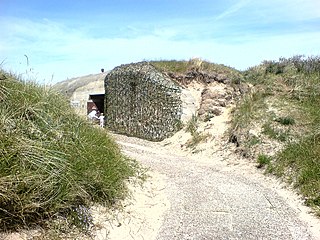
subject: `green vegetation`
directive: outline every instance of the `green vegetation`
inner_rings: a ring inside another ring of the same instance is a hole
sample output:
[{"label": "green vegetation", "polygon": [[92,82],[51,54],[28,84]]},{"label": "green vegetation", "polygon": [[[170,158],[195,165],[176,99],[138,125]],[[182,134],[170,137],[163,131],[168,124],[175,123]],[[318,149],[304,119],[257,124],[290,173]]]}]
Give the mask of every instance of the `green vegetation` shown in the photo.
[{"label": "green vegetation", "polygon": [[186,132],[190,132],[192,136],[192,138],[187,142],[186,146],[189,148],[195,148],[199,143],[203,142],[209,138],[210,136],[209,134],[199,133],[198,130],[198,118],[194,115],[192,115],[192,117],[188,122],[186,126]]},{"label": "green vegetation", "polygon": [[105,131],[92,126],[75,114],[69,106],[68,102],[61,96],[50,89],[32,82],[23,83],[14,75],[1,71],[0,78],[0,231],[38,225],[46,226],[51,219],[64,218],[68,224],[87,229],[92,222],[89,207],[94,203],[98,203],[108,207],[125,198],[128,192],[125,182],[130,179],[137,179],[140,168],[136,162],[123,156],[115,142]]},{"label": "green vegetation", "polygon": [[182,60],[181,61],[173,60],[150,61],[150,63],[160,70],[161,71],[168,72],[172,72],[178,74],[185,74],[192,70],[202,71],[202,72],[219,74],[223,74],[227,76],[231,79],[233,83],[238,84],[243,78],[241,72],[235,69],[221,64],[217,64],[197,58],[193,58],[188,61]]},{"label": "green vegetation", "polygon": [[255,136],[251,136],[248,142],[247,141],[247,146],[250,147],[261,143],[261,139],[260,141],[259,137]]},{"label": "green vegetation", "polygon": [[69,98],[71,98],[75,91],[82,88],[95,81],[96,82],[101,81],[103,80],[105,75],[103,74],[93,74],[95,75],[82,76],[84,77],[69,79],[65,80],[61,82],[55,84],[53,87],[55,90]]},{"label": "green vegetation", "polygon": [[274,120],[277,122],[278,122],[283,125],[291,125],[295,124],[295,120],[291,117],[279,117]]},{"label": "green vegetation", "polygon": [[320,217],[320,136],[319,132],[316,134],[312,134],[312,135],[302,139],[297,143],[290,144],[281,152],[277,156],[274,169],[274,173],[279,176],[284,176],[286,180],[293,184],[305,197],[307,205],[314,207],[314,208]]},{"label": "green vegetation", "polygon": [[256,167],[261,168],[271,163],[271,157],[264,154],[260,154],[260,156],[259,154],[257,160],[258,166]]},{"label": "green vegetation", "polygon": [[194,115],[193,114],[191,118],[188,122],[186,126],[186,132],[190,132],[192,134],[190,135],[194,135],[197,131],[198,125],[198,118]]},{"label": "green vegetation", "polygon": [[152,65],[163,71],[179,73],[184,73],[188,71],[190,67],[190,63],[187,61],[166,60],[165,60],[161,61],[151,61]]},{"label": "green vegetation", "polygon": [[265,111],[266,107],[267,107],[265,101],[264,103],[265,97],[269,95],[262,91],[257,91],[259,92],[252,92],[249,94],[243,97],[241,101],[239,102],[238,103],[233,114],[232,129],[243,128],[249,126],[251,121],[255,119],[259,119],[261,116],[261,111]]},{"label": "green vegetation", "polygon": [[[289,59],[281,58],[277,61],[266,61],[259,65],[251,68],[243,72],[245,82],[253,84],[253,91],[242,99],[235,110],[232,125],[231,134],[238,134],[238,138],[242,138],[242,143],[250,148],[258,148],[260,153],[263,148],[263,142],[270,141],[277,141],[284,149],[277,153],[271,158],[267,157],[268,152],[262,153],[257,157],[258,167],[267,166],[267,172],[271,172],[293,184],[306,199],[306,203],[314,208],[316,213],[320,215],[320,112],[319,108],[320,104],[320,57],[316,56],[309,57],[299,56],[295,56]],[[248,137],[251,126],[255,126],[255,130],[260,128],[261,136],[261,141],[254,140],[255,144],[249,144],[253,139]]]},{"label": "green vegetation", "polygon": [[269,138],[274,139],[279,141],[284,142],[289,138],[289,133],[288,131],[284,131],[280,129],[278,129],[274,127],[268,122],[264,124],[263,123],[262,129],[262,133],[268,136]]}]

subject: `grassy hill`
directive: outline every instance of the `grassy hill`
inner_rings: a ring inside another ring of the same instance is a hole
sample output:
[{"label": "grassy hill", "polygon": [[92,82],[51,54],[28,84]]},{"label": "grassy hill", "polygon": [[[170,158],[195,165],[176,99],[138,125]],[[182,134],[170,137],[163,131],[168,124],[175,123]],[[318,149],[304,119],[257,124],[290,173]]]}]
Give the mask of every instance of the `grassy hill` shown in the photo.
[{"label": "grassy hill", "polygon": [[316,212],[320,217],[320,57],[315,56],[311,57],[295,56],[289,59],[281,58],[277,61],[266,61],[243,72],[244,81],[252,84],[251,91],[243,97],[234,110],[232,124],[230,131],[230,140],[238,145],[243,155],[257,160],[258,167],[265,168],[267,173],[273,173],[290,183],[301,193],[305,200],[306,204],[314,208]]},{"label": "grassy hill", "polygon": [[89,208],[94,202],[107,206],[111,206],[127,196],[126,181],[137,175],[140,170],[136,162],[127,158],[121,154],[119,148],[106,131],[92,126],[87,122],[78,117],[69,106],[68,101],[51,89],[40,86],[35,83],[21,81],[15,76],[1,70],[0,75],[0,210],[0,231],[38,225],[45,226],[49,221],[61,218],[71,225],[86,229],[91,224]]},{"label": "grassy hill", "polygon": [[[213,63],[197,58],[193,58],[188,61],[165,60],[159,61],[150,61],[150,63],[154,65],[159,70],[170,74],[171,73],[175,75],[192,73],[193,72],[201,73],[205,73],[209,75],[215,74],[216,76],[220,75],[229,79],[233,82],[238,82],[242,80],[242,76],[241,72],[235,69],[221,64],[217,64]],[[190,76],[191,79],[194,76]]]},{"label": "grassy hill", "polygon": [[103,92],[104,90],[104,79],[108,72],[103,72],[105,73],[93,74],[83,76],[65,80],[55,84],[53,88],[59,92],[64,94],[65,95],[69,98],[71,98],[76,91],[84,88],[85,91],[90,91],[94,93],[97,92]]}]

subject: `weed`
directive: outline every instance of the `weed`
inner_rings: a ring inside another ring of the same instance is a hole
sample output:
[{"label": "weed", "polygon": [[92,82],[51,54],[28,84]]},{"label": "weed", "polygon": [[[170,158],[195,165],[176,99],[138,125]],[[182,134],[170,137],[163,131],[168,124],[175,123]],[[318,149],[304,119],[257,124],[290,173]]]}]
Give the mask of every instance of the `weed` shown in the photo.
[{"label": "weed", "polygon": [[269,122],[267,123],[265,123],[262,127],[263,130],[262,133],[268,136],[273,139],[278,140],[282,142],[284,142],[289,138],[289,134],[288,131],[284,131],[279,129],[274,128]]},{"label": "weed", "polygon": [[232,124],[232,128],[235,129],[239,127],[244,128],[250,125],[250,122],[259,116],[259,111],[261,111],[266,108],[265,99],[267,95],[265,92],[261,91],[255,91],[248,94],[239,102],[235,108],[235,111],[233,115]]},{"label": "weed", "polygon": [[261,143],[261,141],[258,137],[254,136],[252,136],[247,143],[248,147],[250,147]]},{"label": "weed", "polygon": [[178,131],[182,129],[183,129],[184,125],[184,123],[180,120],[175,120],[174,124],[174,128]]},{"label": "weed", "polygon": [[261,155],[258,155],[257,161],[258,165],[257,168],[261,168],[265,166],[270,164],[271,162],[272,157],[271,159],[271,157],[264,154],[259,154]]},{"label": "weed", "polygon": [[194,115],[192,115],[191,119],[187,122],[186,129],[186,131],[191,133],[193,135],[197,132],[198,124],[198,118]]},{"label": "weed", "polygon": [[279,117],[275,119],[275,121],[283,125],[291,125],[295,124],[295,120],[291,117]]},{"label": "weed", "polygon": [[199,143],[203,142],[208,139],[208,138],[212,136],[209,134],[205,134],[196,132],[196,133],[193,134],[191,139],[187,142],[186,147],[191,148],[195,148]]},{"label": "weed", "polygon": [[186,146],[189,148],[193,148],[210,137],[212,135],[208,134],[199,133],[197,129],[198,129],[198,119],[194,114],[191,119],[188,122],[186,126],[186,131],[191,133],[192,137],[187,143]]}]

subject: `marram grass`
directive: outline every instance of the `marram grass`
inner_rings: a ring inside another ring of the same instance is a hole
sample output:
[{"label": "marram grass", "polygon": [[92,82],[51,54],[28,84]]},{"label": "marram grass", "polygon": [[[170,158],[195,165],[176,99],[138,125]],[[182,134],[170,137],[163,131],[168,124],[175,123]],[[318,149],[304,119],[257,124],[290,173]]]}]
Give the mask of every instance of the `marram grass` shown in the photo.
[{"label": "marram grass", "polygon": [[126,196],[127,190],[125,182],[132,177],[136,176],[140,169],[136,162],[123,156],[116,144],[106,132],[100,129],[93,127],[74,113],[64,98],[52,90],[31,82],[24,83],[11,74],[1,71],[0,90],[0,230],[13,229],[40,224],[57,215],[61,214],[66,216],[79,206],[88,206],[94,202],[109,206]]},{"label": "marram grass", "polygon": [[[272,161],[269,159],[262,159],[258,156],[259,167],[264,160],[263,165],[268,165],[267,172],[271,172],[291,183],[303,196],[307,205],[312,206],[316,214],[320,217],[320,101],[320,56],[313,56],[309,57],[299,56],[295,56],[288,59],[282,58],[277,61],[266,61],[255,67],[250,68],[243,72],[245,81],[254,85],[256,90],[255,94],[260,97],[255,99],[250,96],[246,96],[238,103],[233,115],[232,125],[234,129],[238,130],[234,126],[248,132],[252,126],[257,123],[264,123],[262,126],[262,134],[270,139],[283,143],[283,149],[274,156]],[[272,114],[265,103],[270,102],[278,102],[277,110]],[[276,116],[277,111],[283,111],[282,115]],[[295,135],[290,129],[297,130]],[[288,113],[283,109],[289,109]],[[262,153],[267,156],[268,152]],[[285,105],[290,103],[289,107]],[[278,126],[278,129],[272,126]]]}]

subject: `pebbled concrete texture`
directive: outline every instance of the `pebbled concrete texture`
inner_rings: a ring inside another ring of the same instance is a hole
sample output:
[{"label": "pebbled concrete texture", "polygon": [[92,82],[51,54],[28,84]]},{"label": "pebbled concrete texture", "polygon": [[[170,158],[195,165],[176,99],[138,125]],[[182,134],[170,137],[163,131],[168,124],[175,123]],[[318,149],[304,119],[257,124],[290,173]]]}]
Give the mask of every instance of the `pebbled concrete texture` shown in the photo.
[{"label": "pebbled concrete texture", "polygon": [[265,176],[258,177],[243,172],[243,168],[231,167],[227,164],[222,153],[210,156],[206,161],[198,161],[196,157],[184,156],[173,149],[165,148],[160,143],[151,143],[143,140],[118,136],[118,142],[122,147],[124,153],[131,157],[138,159],[143,165],[162,175],[166,176],[165,193],[170,203],[170,209],[164,213],[162,224],[158,231],[155,239],[163,240],[184,239],[280,239],[294,239],[298,240],[309,239],[320,239],[311,230],[310,223],[303,221],[299,216],[299,209],[294,208],[288,203],[288,199],[283,198],[272,186],[264,183]]}]

